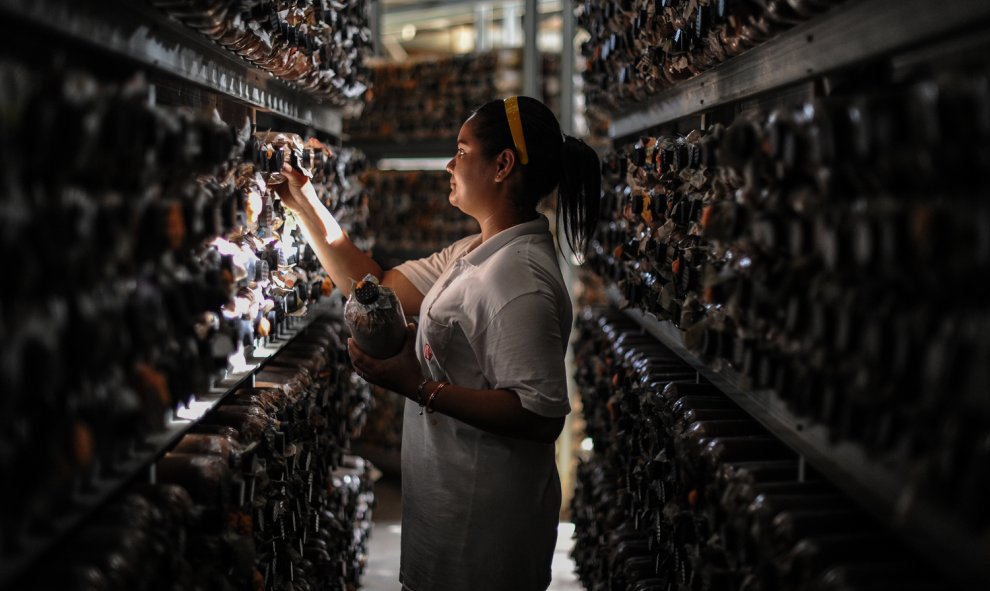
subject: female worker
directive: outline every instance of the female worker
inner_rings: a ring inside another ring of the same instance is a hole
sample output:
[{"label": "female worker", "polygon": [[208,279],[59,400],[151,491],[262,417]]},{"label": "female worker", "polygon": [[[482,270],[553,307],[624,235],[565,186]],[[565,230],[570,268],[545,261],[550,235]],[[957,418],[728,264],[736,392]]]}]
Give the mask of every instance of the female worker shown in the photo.
[{"label": "female worker", "polygon": [[528,591],[548,588],[561,499],[560,483],[555,464],[554,444],[569,410],[564,362],[572,318],[570,301],[559,267],[548,220],[537,211],[538,204],[557,190],[556,216],[573,251],[582,252],[596,222],[600,192],[600,167],[595,152],[581,141],[562,134],[554,114],[542,103],[526,96],[487,102],[466,120],[458,134],[455,154],[446,167],[451,176],[449,202],[477,221],[482,233],[462,239],[425,259],[409,261],[385,272],[345,237],[302,174],[288,172],[289,183],[279,191],[285,205],[296,213],[319,260],[339,287],[372,273],[395,292],[407,314],[420,316],[418,328],[409,325],[404,351],[389,359],[374,359],[349,342],[349,351],[355,370],[368,381],[407,397],[402,438],[402,530],[400,580],[407,591]]}]

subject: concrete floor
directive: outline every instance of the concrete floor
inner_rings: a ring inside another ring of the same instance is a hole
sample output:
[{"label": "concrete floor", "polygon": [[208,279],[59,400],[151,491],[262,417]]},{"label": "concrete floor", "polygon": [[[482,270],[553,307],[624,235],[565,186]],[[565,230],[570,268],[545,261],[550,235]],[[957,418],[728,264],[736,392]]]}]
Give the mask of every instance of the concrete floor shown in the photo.
[{"label": "concrete floor", "polygon": [[[401,528],[401,502],[399,481],[385,476],[375,484],[376,506],[374,513],[374,526],[369,545],[369,560],[362,581],[361,589],[369,591],[400,591],[398,580]],[[561,523],[558,530],[558,542],[552,566],[552,581],[548,591],[578,591],[582,588],[574,573],[574,564],[569,555],[572,545],[573,524]]]}]

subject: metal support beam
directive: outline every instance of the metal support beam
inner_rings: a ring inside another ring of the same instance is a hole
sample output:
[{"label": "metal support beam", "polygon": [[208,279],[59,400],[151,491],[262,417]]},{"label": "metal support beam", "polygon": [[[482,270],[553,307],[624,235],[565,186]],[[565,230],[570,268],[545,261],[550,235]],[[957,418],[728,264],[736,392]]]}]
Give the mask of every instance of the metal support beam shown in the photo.
[{"label": "metal support beam", "polygon": [[368,4],[368,14],[369,26],[371,30],[374,55],[379,56],[383,55],[384,49],[382,42],[382,19],[383,13],[382,0],[371,0]]},{"label": "metal support beam", "polygon": [[522,35],[521,31],[519,13],[519,6],[515,3],[511,3],[503,5],[503,32],[501,44],[504,47],[516,47],[522,43],[521,39]]},{"label": "metal support beam", "polygon": [[573,134],[575,127],[574,82],[575,56],[574,40],[575,32],[575,18],[572,4],[564,4],[562,8],[562,37],[561,60],[560,109],[560,119],[562,131],[567,134]]},{"label": "metal support beam", "polygon": [[492,5],[485,3],[476,5],[474,14],[475,16],[475,50],[480,52],[491,49],[493,45],[492,41],[491,28],[493,12]]},{"label": "metal support beam", "polygon": [[542,69],[540,56],[537,43],[539,16],[537,5],[538,0],[526,0],[523,20],[524,36],[523,69],[523,94],[535,98],[543,98],[540,86]]}]

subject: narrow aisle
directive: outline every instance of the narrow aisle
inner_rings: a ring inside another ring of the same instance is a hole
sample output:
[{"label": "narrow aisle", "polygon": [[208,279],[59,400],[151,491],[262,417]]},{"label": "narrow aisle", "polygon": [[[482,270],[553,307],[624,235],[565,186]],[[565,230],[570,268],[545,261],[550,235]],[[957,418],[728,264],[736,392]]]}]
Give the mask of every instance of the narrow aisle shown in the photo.
[{"label": "narrow aisle", "polygon": [[375,483],[376,506],[373,517],[374,522],[368,548],[368,560],[360,588],[368,591],[399,591],[398,573],[400,556],[401,508],[400,481],[394,477],[384,476]]},{"label": "narrow aisle", "polygon": [[[368,548],[368,561],[362,581],[361,589],[368,591],[399,591],[398,574],[400,552],[401,520],[401,507],[400,484],[398,480],[386,476],[375,483],[376,506],[374,514],[374,524]],[[548,591],[578,591],[582,588],[574,572],[574,563],[569,554],[573,545],[573,536],[574,526],[570,523],[561,523],[558,530],[558,539],[552,566],[552,581]]]},{"label": "narrow aisle", "polygon": [[566,522],[561,522],[558,527],[558,538],[552,565],[552,579],[547,591],[576,591],[583,589],[575,574],[575,565],[570,553],[574,543],[573,537],[574,524]]}]

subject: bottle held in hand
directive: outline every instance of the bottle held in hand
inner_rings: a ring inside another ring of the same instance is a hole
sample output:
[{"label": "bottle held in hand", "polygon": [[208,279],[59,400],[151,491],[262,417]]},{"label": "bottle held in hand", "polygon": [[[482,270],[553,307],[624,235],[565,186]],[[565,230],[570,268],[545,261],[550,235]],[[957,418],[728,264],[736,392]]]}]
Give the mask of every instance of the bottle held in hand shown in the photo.
[{"label": "bottle held in hand", "polygon": [[344,319],[351,334],[360,349],[375,358],[384,359],[396,355],[403,347],[405,335],[405,317],[400,303],[392,289],[380,285],[375,277],[369,274],[361,281],[352,284],[351,295],[344,306]]}]

